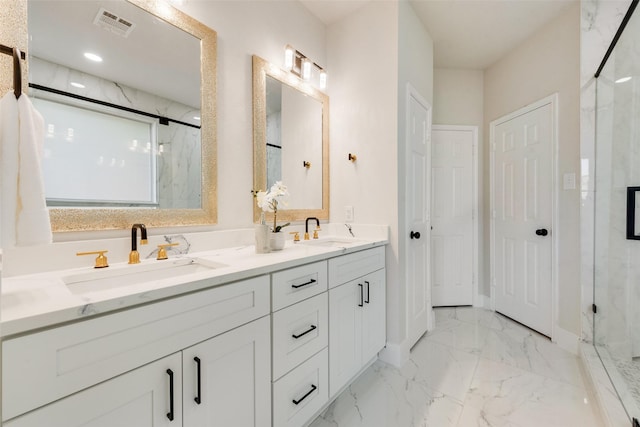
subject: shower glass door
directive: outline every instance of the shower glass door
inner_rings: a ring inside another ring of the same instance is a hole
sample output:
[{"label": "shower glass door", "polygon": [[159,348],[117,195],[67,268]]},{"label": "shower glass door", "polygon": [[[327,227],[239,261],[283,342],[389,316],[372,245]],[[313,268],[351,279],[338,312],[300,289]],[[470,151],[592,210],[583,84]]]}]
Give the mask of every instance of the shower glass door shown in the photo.
[{"label": "shower glass door", "polygon": [[[594,317],[594,345],[630,418],[640,418],[640,240],[628,238],[627,233],[640,236],[640,191],[635,203],[627,214],[627,197],[631,187],[640,187],[640,13],[636,12],[631,17],[606,64],[597,80],[596,130],[595,217],[594,299],[598,310]],[[635,228],[631,222],[628,232],[627,221],[636,219]]]}]

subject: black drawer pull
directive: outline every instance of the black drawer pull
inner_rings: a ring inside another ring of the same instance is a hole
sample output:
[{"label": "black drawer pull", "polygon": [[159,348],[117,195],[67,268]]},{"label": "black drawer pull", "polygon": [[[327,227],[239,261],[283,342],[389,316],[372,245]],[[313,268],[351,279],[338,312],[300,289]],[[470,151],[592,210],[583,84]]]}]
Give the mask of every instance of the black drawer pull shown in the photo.
[{"label": "black drawer pull", "polygon": [[305,283],[298,285],[292,285],[292,288],[296,289],[302,287],[315,283],[316,283],[316,281],[315,279],[311,279],[311,280]]},{"label": "black drawer pull", "polygon": [[307,334],[318,328],[314,325],[311,325],[309,329],[302,333],[298,335],[294,334],[292,336],[293,338],[298,339]]},{"label": "black drawer pull", "polygon": [[370,283],[367,281],[365,281],[365,283],[367,287],[367,296],[365,301],[364,302],[368,304],[370,303]]},{"label": "black drawer pull", "polygon": [[296,405],[300,404],[301,402],[307,398],[310,394],[314,392],[317,388],[316,386],[312,384],[312,387],[303,397],[298,400],[293,399],[293,403]]},{"label": "black drawer pull", "polygon": [[201,361],[199,357],[194,357],[194,361],[196,362],[197,366],[197,395],[194,399],[194,400],[199,406],[201,403]]},{"label": "black drawer pull", "polygon": [[171,369],[167,369],[166,372],[169,376],[169,388],[170,406],[170,410],[168,414],[167,412],[167,418],[171,421],[175,420],[174,419],[174,389],[173,372]]},{"label": "black drawer pull", "polygon": [[358,284],[358,285],[360,289],[360,303],[358,305],[359,307],[363,307],[364,300],[363,291],[363,286],[362,284]]}]

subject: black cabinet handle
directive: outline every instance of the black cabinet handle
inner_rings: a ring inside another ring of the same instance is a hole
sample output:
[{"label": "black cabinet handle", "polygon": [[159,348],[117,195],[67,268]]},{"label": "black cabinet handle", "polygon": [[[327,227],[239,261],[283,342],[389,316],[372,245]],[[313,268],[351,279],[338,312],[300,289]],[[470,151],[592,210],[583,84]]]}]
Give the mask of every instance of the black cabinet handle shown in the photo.
[{"label": "black cabinet handle", "polygon": [[360,303],[358,305],[359,307],[363,307],[364,298],[363,293],[363,286],[362,284],[358,284],[358,285],[360,289]]},{"label": "black cabinet handle", "polygon": [[302,333],[298,335],[294,334],[292,336],[293,338],[298,339],[307,334],[318,328],[314,325],[311,325],[309,329]]},{"label": "black cabinet handle", "polygon": [[298,400],[293,399],[292,403],[293,402],[296,405],[300,404],[301,402],[307,398],[310,394],[314,392],[317,388],[316,386],[312,384],[312,388],[301,398]]},{"label": "black cabinet handle", "polygon": [[370,303],[370,283],[367,281],[365,281],[365,283],[367,287],[367,296],[365,301],[364,302],[368,304]]},{"label": "black cabinet handle", "polygon": [[548,230],[543,228],[541,229],[537,229],[535,233],[539,236],[547,236],[548,234]]},{"label": "black cabinet handle", "polygon": [[195,398],[194,397],[194,401],[199,405],[201,404],[201,361],[199,357],[194,357],[194,361],[196,362],[197,368],[197,394]]},{"label": "black cabinet handle", "polygon": [[315,283],[316,283],[316,281],[315,279],[311,279],[311,280],[305,283],[298,285],[292,285],[292,288],[296,289],[302,287]]},{"label": "black cabinet handle", "polygon": [[416,232],[412,231],[410,233],[410,238],[413,239],[420,239],[421,235],[420,232]]},{"label": "black cabinet handle", "polygon": [[166,372],[169,376],[169,388],[170,406],[170,410],[168,414],[167,412],[167,418],[171,421],[175,420],[174,419],[174,389],[173,372],[171,369],[167,369]]}]

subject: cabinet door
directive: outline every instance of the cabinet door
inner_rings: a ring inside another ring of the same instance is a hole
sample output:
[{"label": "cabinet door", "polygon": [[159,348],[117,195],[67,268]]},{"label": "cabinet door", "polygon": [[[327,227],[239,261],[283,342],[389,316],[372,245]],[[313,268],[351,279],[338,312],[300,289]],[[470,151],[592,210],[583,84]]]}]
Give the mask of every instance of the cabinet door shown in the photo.
[{"label": "cabinet door", "polygon": [[[164,358],[48,405],[2,423],[7,427],[107,427],[182,427],[181,366],[181,358],[179,353]],[[170,393],[171,385],[173,390],[173,400]],[[168,371],[172,372],[172,381]]]},{"label": "cabinet door", "polygon": [[362,330],[363,291],[362,282],[354,281],[329,290],[329,333],[330,397],[334,396],[361,368],[362,349],[361,328]]},{"label": "cabinet door", "polygon": [[269,315],[260,319],[189,348],[183,351],[184,399],[184,427],[267,427],[271,425],[270,326]]},{"label": "cabinet door", "polygon": [[386,340],[386,284],[385,269],[369,274],[361,279],[364,286],[364,305],[362,325],[362,364],[365,364],[375,357],[380,350],[385,346]]}]

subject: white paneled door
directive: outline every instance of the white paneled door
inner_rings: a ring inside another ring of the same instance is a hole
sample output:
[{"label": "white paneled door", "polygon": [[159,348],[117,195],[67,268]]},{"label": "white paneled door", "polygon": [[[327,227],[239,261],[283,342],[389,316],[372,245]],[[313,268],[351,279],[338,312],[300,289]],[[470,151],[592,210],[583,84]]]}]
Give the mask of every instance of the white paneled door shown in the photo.
[{"label": "white paneled door", "polygon": [[408,100],[407,111],[407,161],[405,206],[407,218],[406,242],[407,264],[407,317],[409,343],[411,347],[428,329],[431,313],[431,301],[429,263],[430,251],[430,188],[431,120],[431,106],[409,87],[407,96]]},{"label": "white paneled door", "polygon": [[474,161],[474,151],[477,134],[477,127],[448,126],[439,126],[435,125],[432,134],[432,217],[431,246],[432,292],[433,306],[473,305],[474,255],[475,246],[474,231],[474,217],[476,209]]},{"label": "white paneled door", "polygon": [[492,167],[493,177],[492,193],[493,211],[493,286],[495,309],[500,312],[547,336],[552,334],[552,234],[553,184],[554,106],[549,99],[493,123],[492,153],[493,159]]}]

